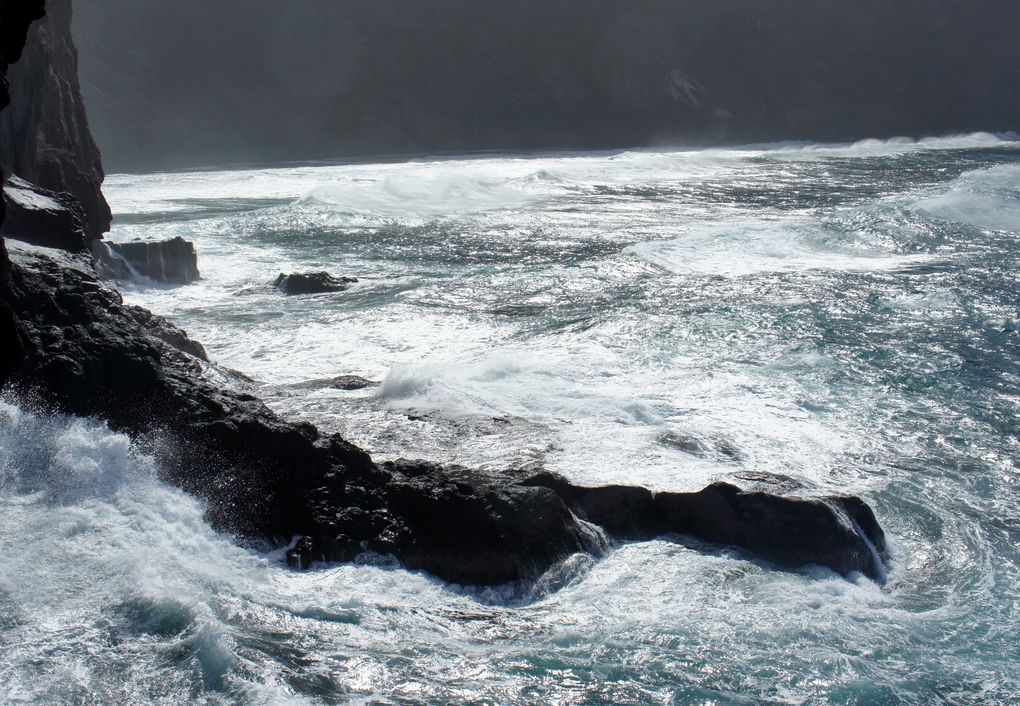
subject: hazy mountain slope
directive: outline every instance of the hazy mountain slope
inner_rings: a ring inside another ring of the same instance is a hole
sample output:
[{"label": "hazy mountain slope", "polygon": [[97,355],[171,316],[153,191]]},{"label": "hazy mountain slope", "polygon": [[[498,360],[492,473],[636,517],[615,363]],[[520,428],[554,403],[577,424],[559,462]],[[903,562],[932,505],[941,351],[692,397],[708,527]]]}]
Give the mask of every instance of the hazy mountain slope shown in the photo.
[{"label": "hazy mountain slope", "polygon": [[824,0],[641,0],[625,3],[608,0],[497,1],[493,0],[306,0],[283,7],[265,0],[148,0],[94,0],[79,7],[76,23],[83,79],[96,134],[109,165],[116,169],[410,151],[636,145],[667,141],[830,139],[1016,129],[1020,120],[1020,50],[1014,40],[1020,25],[1020,5],[1002,0]]}]

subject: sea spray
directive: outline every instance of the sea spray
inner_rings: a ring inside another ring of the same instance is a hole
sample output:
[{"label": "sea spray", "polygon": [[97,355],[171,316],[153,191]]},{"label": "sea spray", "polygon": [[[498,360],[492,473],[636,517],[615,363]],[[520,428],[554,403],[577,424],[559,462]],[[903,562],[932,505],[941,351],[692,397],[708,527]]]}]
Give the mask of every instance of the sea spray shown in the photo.
[{"label": "sea spray", "polygon": [[[932,141],[506,157],[374,165],[324,165],[243,172],[110,177],[109,192],[119,216],[113,239],[186,237],[197,242],[205,280],[181,289],[130,287],[127,298],[169,316],[209,346],[212,357],[254,377],[260,395],[283,414],[342,431],[381,457],[412,456],[494,467],[548,468],[585,483],[637,483],[661,490],[699,489],[713,479],[779,483],[790,492],[860,493],[876,509],[895,558],[884,586],[844,579],[822,568],[780,572],[725,547],[691,547],[664,541],[619,546],[595,564],[559,567],[554,592],[480,594],[386,565],[325,566],[304,574],[287,571],[278,553],[247,552],[205,526],[200,504],[130,468],[145,456],[115,442],[104,494],[76,492],[60,505],[4,485],[4,662],[0,677],[27,701],[60,701],[62,680],[100,700],[124,700],[160,688],[182,700],[463,701],[598,703],[1009,702],[1020,689],[1014,645],[1020,643],[1016,407],[1020,386],[1013,173],[1020,158],[1017,143],[978,135]],[[447,171],[528,196],[470,206],[406,199],[376,213],[299,200],[320,186],[396,200],[384,181],[440,184]],[[359,289],[319,301],[288,301],[268,285],[279,272],[324,270],[360,278]],[[357,392],[287,385],[346,373],[388,382]],[[76,662],[52,645],[78,632],[103,648]],[[60,419],[44,433],[57,436],[80,422]]]}]

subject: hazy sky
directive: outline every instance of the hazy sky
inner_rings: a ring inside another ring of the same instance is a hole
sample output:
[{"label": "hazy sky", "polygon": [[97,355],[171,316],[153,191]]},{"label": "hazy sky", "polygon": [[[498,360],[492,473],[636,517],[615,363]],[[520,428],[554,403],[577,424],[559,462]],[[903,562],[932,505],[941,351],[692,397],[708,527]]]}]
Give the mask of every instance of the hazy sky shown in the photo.
[{"label": "hazy sky", "polygon": [[1013,29],[1020,27],[1020,4],[1003,0],[772,0],[518,0],[512,3],[493,0],[306,0],[284,6],[268,0],[93,0],[77,5],[77,32],[92,123],[108,162],[115,168],[224,161],[325,157],[363,153],[444,150],[642,145],[660,142],[707,142],[785,139],[839,139],[1016,128],[1020,107],[1020,53]]}]

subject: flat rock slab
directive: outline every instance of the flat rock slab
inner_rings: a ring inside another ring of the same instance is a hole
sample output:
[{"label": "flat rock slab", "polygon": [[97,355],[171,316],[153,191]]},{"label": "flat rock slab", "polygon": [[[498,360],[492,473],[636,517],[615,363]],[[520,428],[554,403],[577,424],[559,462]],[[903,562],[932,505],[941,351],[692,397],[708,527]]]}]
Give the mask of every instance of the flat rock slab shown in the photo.
[{"label": "flat rock slab", "polygon": [[142,241],[97,243],[93,249],[100,267],[100,272],[106,279],[125,280],[135,280],[144,277],[158,282],[183,285],[200,279],[197,255],[194,244],[179,237],[163,241]]}]

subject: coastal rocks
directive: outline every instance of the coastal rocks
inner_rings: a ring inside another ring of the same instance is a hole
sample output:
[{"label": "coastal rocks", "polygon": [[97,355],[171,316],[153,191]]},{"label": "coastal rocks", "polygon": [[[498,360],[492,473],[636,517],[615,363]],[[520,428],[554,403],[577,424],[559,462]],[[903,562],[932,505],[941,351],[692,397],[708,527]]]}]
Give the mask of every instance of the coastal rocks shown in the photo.
[{"label": "coastal rocks", "polygon": [[494,585],[536,578],[551,566],[573,554],[600,550],[603,545],[597,532],[577,519],[563,499],[550,489],[520,485],[511,474],[490,473],[423,462],[401,460],[377,466],[385,479],[377,494],[363,483],[346,483],[335,477],[312,494],[313,526],[289,554],[288,561],[299,567],[317,560],[349,560],[365,551],[398,558],[406,568],[423,570],[451,582],[470,585]]},{"label": "coastal rocks", "polygon": [[138,241],[120,243],[112,242],[96,243],[93,248],[100,274],[106,279],[133,280],[141,276],[160,282],[172,284],[187,284],[200,279],[197,255],[194,244],[179,237],[163,241],[148,242]]},{"label": "coastal rocks", "polygon": [[150,334],[178,350],[206,362],[210,362],[207,353],[202,344],[189,338],[186,332],[171,324],[161,317],[155,315],[142,307],[132,306],[124,307],[140,325]]},{"label": "coastal rocks", "polygon": [[[111,212],[101,190],[104,174],[99,152],[90,133],[78,78],[78,58],[71,34],[71,0],[48,0],[45,4],[45,17],[30,28],[20,61],[9,69],[10,105],[0,116],[0,164],[7,173],[12,173],[46,190],[69,194],[80,203],[85,215],[84,230],[87,241],[97,240],[110,228]],[[8,41],[8,15],[12,17],[11,31],[22,30],[25,17],[39,17],[44,3],[39,0],[18,0],[4,3],[1,35]]]},{"label": "coastal rocks", "polygon": [[313,425],[288,423],[230,381],[231,374],[203,360],[184,332],[146,311],[123,305],[119,295],[99,281],[87,258],[10,242],[10,260],[0,278],[0,385],[23,389],[66,413],[104,418],[114,429],[128,433],[159,460],[163,478],[206,500],[212,524],[239,536],[282,543],[299,538],[288,553],[288,563],[303,568],[318,560],[348,561],[366,552],[389,557],[452,582],[480,586],[532,580],[575,553],[602,553],[609,540],[642,540],[668,533],[741,549],[784,566],[821,564],[840,572],[882,578],[884,538],[871,510],[860,499],[781,497],[719,484],[697,493],[654,493],[639,487],[580,488],[553,474],[495,473],[407,460],[380,464],[338,435],[323,435]]},{"label": "coastal rocks", "polygon": [[48,191],[17,177],[12,176],[3,181],[3,198],[6,208],[6,215],[0,228],[0,234],[32,244],[78,252],[86,249],[86,216],[78,201],[71,194]]},{"label": "coastal rocks", "polygon": [[602,527],[614,537],[627,540],[645,540],[666,534],[687,535],[714,544],[741,548],[762,559],[787,567],[820,564],[842,574],[858,572],[877,581],[885,575],[886,539],[870,507],[858,498],[846,496],[815,498],[789,497],[766,492],[746,491],[727,483],[716,483],[696,493],[653,493],[641,488],[618,486],[587,488],[573,486],[553,474],[541,474],[528,480],[527,484],[552,488],[574,507],[581,517]]},{"label": "coastal rocks", "polygon": [[345,291],[351,283],[356,283],[358,279],[347,277],[337,277],[325,272],[315,273],[298,273],[286,275],[281,273],[275,281],[274,286],[286,295],[302,295]]}]

